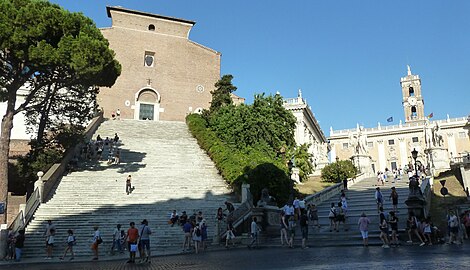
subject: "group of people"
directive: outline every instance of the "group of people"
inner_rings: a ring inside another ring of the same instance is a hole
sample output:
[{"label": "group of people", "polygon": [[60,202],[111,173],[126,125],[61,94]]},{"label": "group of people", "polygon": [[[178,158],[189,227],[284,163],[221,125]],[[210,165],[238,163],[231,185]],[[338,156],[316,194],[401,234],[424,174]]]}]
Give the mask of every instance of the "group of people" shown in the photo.
[{"label": "group of people", "polygon": [[302,243],[301,245],[302,249],[308,248],[306,242],[308,239],[308,227],[310,223],[315,227],[315,226],[319,228],[320,226],[318,222],[318,211],[315,204],[306,204],[304,198],[296,198],[292,202],[288,202],[281,210],[280,217],[280,223],[281,245],[286,245],[290,248],[294,248],[294,240],[297,229],[295,228],[300,227],[300,230],[302,239]]},{"label": "group of people", "polygon": [[[96,161],[106,160],[108,165],[115,164],[117,165],[120,164],[121,158],[121,151],[118,147],[118,143],[120,139],[116,132],[113,138],[106,137],[104,140],[100,135],[97,135],[96,140],[91,140],[83,146],[83,147],[80,151],[80,158],[84,160],[98,160]],[[104,154],[105,150],[108,150]],[[78,162],[78,160],[75,161]]]}]

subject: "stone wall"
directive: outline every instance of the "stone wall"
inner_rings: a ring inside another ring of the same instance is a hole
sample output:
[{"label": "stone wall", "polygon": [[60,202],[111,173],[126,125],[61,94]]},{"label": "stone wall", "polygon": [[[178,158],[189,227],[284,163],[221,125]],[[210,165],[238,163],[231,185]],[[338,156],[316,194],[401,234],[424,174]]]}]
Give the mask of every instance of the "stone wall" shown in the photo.
[{"label": "stone wall", "polygon": [[8,194],[8,200],[7,219],[7,223],[9,227],[18,214],[20,204],[25,204],[26,202],[26,195],[19,195],[21,196],[12,195],[10,191]]}]

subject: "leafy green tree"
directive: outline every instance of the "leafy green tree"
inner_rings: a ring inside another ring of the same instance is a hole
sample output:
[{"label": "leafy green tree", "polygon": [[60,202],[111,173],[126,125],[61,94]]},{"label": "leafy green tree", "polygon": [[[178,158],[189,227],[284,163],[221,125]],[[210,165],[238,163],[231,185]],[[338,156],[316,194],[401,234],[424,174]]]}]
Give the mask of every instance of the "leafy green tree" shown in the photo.
[{"label": "leafy green tree", "polygon": [[225,105],[229,105],[233,104],[232,98],[231,97],[231,93],[232,93],[237,90],[237,86],[236,88],[232,83],[233,76],[228,74],[229,75],[223,75],[221,79],[215,83],[216,90],[212,91],[211,90],[212,98],[212,99],[210,107],[210,113],[212,113],[216,111],[220,108]]},{"label": "leafy green tree", "polygon": [[[8,183],[8,156],[10,145],[10,139],[14,115],[32,109],[33,104],[40,104],[42,100],[46,110],[40,113],[47,115],[48,106],[44,101],[55,98],[57,92],[77,87],[86,92],[93,86],[112,86],[120,73],[120,65],[114,58],[114,52],[109,49],[109,44],[96,27],[93,21],[79,13],[72,13],[46,1],[26,0],[0,0],[0,66],[0,101],[7,103],[6,112],[2,119],[0,143],[0,201],[7,201]],[[22,104],[17,104],[17,92],[24,84],[29,90]],[[6,221],[6,214],[0,221]]]},{"label": "leafy green tree", "polygon": [[356,176],[358,171],[357,169],[350,160],[337,160],[339,161],[329,164],[322,169],[321,174],[321,178],[326,182],[340,182],[345,179],[354,177]]},{"label": "leafy green tree", "polygon": [[311,159],[312,155],[308,151],[310,144],[303,144],[297,147],[296,147],[293,154],[295,163],[295,167],[299,168],[299,171],[300,181],[304,181],[308,179],[308,177],[314,170],[313,164],[311,163]]},{"label": "leafy green tree", "polygon": [[288,170],[286,160],[280,152],[281,148],[287,148],[287,152],[295,156],[301,171],[301,177],[306,178],[311,172],[312,167],[307,145],[301,146],[294,151],[295,146],[294,133],[296,122],[294,115],[283,107],[283,100],[280,95],[268,96],[261,94],[255,96],[253,104],[249,105],[242,104],[238,106],[227,104],[212,112],[208,118],[197,115],[189,115],[186,119],[190,130],[197,140],[200,146],[205,149],[216,165],[222,176],[237,191],[243,182],[250,183],[252,193],[256,201],[263,188],[268,188],[271,195],[277,198],[277,202],[280,206],[287,201],[291,192],[291,181],[288,176]]}]

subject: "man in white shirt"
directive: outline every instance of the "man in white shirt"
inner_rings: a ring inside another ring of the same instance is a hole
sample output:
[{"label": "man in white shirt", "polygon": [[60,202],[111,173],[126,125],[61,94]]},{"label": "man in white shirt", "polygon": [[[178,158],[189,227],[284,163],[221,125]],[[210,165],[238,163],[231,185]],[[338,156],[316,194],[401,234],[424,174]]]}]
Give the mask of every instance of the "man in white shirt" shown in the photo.
[{"label": "man in white shirt", "polygon": [[251,234],[252,240],[248,247],[250,249],[252,248],[255,243],[257,248],[258,244],[258,235],[259,229],[257,223],[257,218],[255,217],[253,217],[253,220],[250,227],[251,227]]}]

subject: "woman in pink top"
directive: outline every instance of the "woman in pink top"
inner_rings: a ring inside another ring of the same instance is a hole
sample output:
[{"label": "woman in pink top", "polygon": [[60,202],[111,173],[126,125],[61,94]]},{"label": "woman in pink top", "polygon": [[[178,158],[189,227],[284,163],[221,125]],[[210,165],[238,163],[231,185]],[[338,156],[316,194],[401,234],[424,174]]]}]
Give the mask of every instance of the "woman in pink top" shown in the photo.
[{"label": "woman in pink top", "polygon": [[369,219],[364,212],[363,212],[358,222],[359,227],[359,231],[360,229],[363,240],[363,244],[366,248],[368,245],[368,225],[370,224],[370,220]]}]

